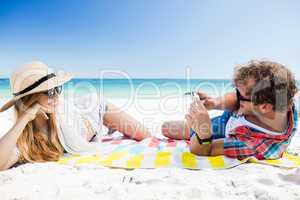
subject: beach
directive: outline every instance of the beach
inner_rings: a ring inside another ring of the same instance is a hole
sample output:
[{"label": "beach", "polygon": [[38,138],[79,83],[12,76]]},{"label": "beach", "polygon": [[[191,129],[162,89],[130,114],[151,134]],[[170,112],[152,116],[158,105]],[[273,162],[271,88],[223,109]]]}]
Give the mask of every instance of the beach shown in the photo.
[{"label": "beach", "polygon": [[196,171],[172,168],[168,169],[141,169],[129,171],[128,170],[101,168],[102,167],[92,168],[75,168],[51,163],[45,164],[27,164],[0,174],[0,185],[1,199],[93,199],[259,199],[263,200],[268,199],[299,199],[300,179],[300,169],[289,170],[285,170],[269,166],[253,164],[247,164],[236,167],[232,169],[222,170],[204,170]]},{"label": "beach", "polygon": [[[12,98],[25,100],[14,102],[16,106],[0,113],[0,168],[10,169],[0,171],[0,200],[203,200],[300,200],[300,89],[300,39],[300,1],[271,1],[253,0],[249,1],[153,0],[130,1],[80,0],[25,0],[21,1],[1,0],[0,7],[0,111],[14,104],[4,104]],[[162,125],[166,121],[163,131],[165,135],[178,134],[181,123],[176,120],[187,120],[185,135],[190,134],[191,141],[166,138],[162,133]],[[21,164],[23,160],[51,160],[55,162]],[[17,108],[20,123],[16,123],[16,112]],[[23,108],[32,111],[24,115]],[[19,156],[19,162],[13,164]]]},{"label": "beach", "polygon": [[[49,162],[50,163],[26,164],[6,171],[0,172],[0,188],[1,200],[16,199],[28,200],[37,199],[156,199],[258,199],[262,200],[271,199],[300,199],[300,169],[287,169],[264,165],[254,164],[243,164],[230,169],[218,170],[191,170],[176,168],[150,169],[138,169],[134,170],[114,169],[94,165],[75,167]],[[183,98],[179,103],[177,98],[159,99],[136,99],[124,109],[144,123],[151,131],[155,136],[159,136],[160,128],[161,123],[166,120],[183,119],[187,103]],[[293,139],[290,149],[296,153],[300,153],[300,137],[298,132]],[[108,100],[116,105],[125,105],[128,100],[115,98]],[[3,118],[10,120],[12,112],[9,111],[0,115],[0,122]],[[219,112],[210,112],[211,116],[217,115]],[[5,100],[3,97],[0,101],[1,106]],[[2,128],[6,125],[1,123],[0,128]]]}]

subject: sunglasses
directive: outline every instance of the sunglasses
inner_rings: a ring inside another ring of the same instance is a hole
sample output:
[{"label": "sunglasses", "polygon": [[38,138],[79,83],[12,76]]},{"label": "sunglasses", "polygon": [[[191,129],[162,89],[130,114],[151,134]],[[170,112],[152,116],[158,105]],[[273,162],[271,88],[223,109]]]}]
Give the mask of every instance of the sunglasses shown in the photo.
[{"label": "sunglasses", "polygon": [[53,97],[54,99],[55,94],[59,94],[57,95],[61,94],[62,90],[62,86],[57,86],[57,87],[50,89],[47,91],[43,93],[48,96],[48,98],[52,99]]},{"label": "sunglasses", "polygon": [[240,102],[241,101],[252,102],[251,99],[246,98],[241,95],[238,89],[236,89],[237,101]]}]

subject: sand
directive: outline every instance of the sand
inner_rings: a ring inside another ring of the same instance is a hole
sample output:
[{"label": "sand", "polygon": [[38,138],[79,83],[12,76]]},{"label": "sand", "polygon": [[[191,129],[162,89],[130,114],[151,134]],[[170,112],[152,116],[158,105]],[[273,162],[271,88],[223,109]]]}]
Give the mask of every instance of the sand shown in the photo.
[{"label": "sand", "polygon": [[[300,168],[289,170],[275,167],[256,164],[244,164],[231,169],[221,170],[190,170],[174,168],[158,169],[141,169],[133,170],[113,169],[102,167],[89,166],[79,167],[72,167],[49,162],[42,164],[26,164],[6,171],[0,172],[0,200],[13,199],[88,199],[187,199],[259,199],[263,200],[270,199],[300,199]],[[168,119],[178,119],[182,118],[182,110],[175,113],[148,114],[142,113],[137,111],[136,106],[131,106],[128,111],[138,117],[141,121],[148,122],[148,126],[154,131],[158,131],[161,121]],[[300,153],[300,138],[298,132],[291,145],[291,149]],[[154,106],[153,102],[146,101],[142,105]],[[115,104],[119,105],[123,102],[115,101]],[[1,123],[0,128],[6,125]],[[6,115],[5,119],[10,119]]]}]

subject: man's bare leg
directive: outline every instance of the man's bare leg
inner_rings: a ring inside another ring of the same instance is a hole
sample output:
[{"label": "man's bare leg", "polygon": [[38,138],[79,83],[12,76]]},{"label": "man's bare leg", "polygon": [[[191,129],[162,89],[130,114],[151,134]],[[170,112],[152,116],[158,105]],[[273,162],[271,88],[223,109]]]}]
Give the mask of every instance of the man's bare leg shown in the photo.
[{"label": "man's bare leg", "polygon": [[181,120],[183,121],[177,120],[179,121],[168,121],[163,123],[162,128],[162,134],[167,137],[172,139],[183,140],[189,140],[190,136],[189,131],[189,129],[185,121]]}]

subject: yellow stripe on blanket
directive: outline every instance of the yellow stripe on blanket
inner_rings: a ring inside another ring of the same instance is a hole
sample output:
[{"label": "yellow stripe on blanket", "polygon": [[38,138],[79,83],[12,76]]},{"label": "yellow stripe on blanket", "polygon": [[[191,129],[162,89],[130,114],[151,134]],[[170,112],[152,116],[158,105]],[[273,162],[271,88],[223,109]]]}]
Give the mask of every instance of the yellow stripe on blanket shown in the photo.
[{"label": "yellow stripe on blanket", "polygon": [[128,152],[123,151],[121,152],[114,152],[110,154],[104,159],[100,161],[100,165],[101,164],[105,166],[113,166],[113,162],[116,160],[120,160],[120,159],[128,154]]},{"label": "yellow stripe on blanket", "polygon": [[141,165],[144,158],[144,155],[136,155],[138,156],[134,156],[127,161],[127,166],[126,168],[132,169],[137,168],[141,168]]},{"label": "yellow stripe on blanket", "polygon": [[155,165],[157,168],[162,167],[167,167],[171,166],[171,152],[157,152],[155,163]]},{"label": "yellow stripe on blanket", "polygon": [[97,155],[84,156],[83,155],[80,159],[76,160],[75,164],[81,165],[84,164],[90,164],[99,162],[100,158],[100,154],[95,154]]},{"label": "yellow stripe on blanket", "polygon": [[70,161],[80,157],[82,157],[78,154],[74,154],[72,155],[67,156],[60,158],[57,162],[57,163],[62,164],[68,164]]},{"label": "yellow stripe on blanket", "polygon": [[226,168],[225,162],[224,160],[224,156],[209,156],[208,159],[212,167],[212,168],[217,169],[222,169]]},{"label": "yellow stripe on blanket", "polygon": [[282,156],[285,158],[286,158],[295,164],[295,165],[300,167],[300,157],[290,154],[286,153]]},{"label": "yellow stripe on blanket", "polygon": [[199,165],[198,167],[196,156],[196,155],[189,152],[183,152],[181,158],[182,156],[182,164],[184,168],[193,169],[198,169]]},{"label": "yellow stripe on blanket", "polygon": [[277,160],[265,160],[263,161],[271,165],[278,165],[282,164],[282,161],[279,159],[275,159]]}]

